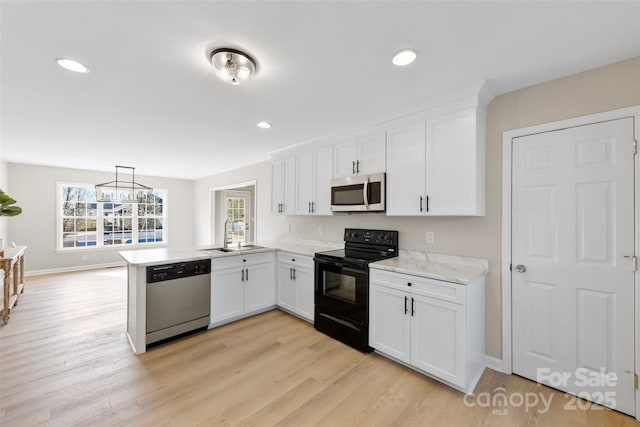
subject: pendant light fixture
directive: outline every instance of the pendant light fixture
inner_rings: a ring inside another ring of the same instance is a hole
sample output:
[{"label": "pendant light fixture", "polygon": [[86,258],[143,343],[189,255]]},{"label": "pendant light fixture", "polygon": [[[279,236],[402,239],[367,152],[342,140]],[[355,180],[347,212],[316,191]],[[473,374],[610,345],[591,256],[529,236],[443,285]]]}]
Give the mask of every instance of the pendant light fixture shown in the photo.
[{"label": "pendant light fixture", "polygon": [[230,48],[220,48],[212,51],[210,55],[210,60],[218,77],[223,81],[235,85],[239,85],[241,81],[249,79],[256,71],[256,63],[254,59],[246,53],[236,49]]},{"label": "pendant light fixture", "polygon": [[[151,187],[135,182],[135,168],[133,167],[115,165],[116,171],[115,180],[95,185],[97,202],[137,203],[149,198],[153,191]],[[130,180],[122,179],[123,169],[131,171]]]}]

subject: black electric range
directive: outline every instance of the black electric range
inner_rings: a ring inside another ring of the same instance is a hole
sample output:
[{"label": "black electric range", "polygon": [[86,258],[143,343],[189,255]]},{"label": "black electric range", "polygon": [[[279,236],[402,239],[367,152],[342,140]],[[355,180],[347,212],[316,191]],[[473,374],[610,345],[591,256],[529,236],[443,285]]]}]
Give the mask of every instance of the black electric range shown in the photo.
[{"label": "black electric range", "polygon": [[373,350],[368,346],[369,298],[369,263],[397,256],[398,250],[398,231],[357,229],[347,228],[344,234],[345,248],[337,250],[316,253],[314,257],[315,267],[315,314],[314,325],[316,329],[357,349],[365,352]]}]

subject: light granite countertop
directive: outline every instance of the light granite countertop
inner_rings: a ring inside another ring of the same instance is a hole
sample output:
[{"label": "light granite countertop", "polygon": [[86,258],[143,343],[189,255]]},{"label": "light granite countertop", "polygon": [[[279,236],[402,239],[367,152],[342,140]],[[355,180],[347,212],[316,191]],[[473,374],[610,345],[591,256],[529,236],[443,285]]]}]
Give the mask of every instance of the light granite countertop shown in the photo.
[{"label": "light granite countertop", "polygon": [[306,256],[312,256],[317,252],[339,249],[344,247],[344,242],[339,243],[310,240],[291,240],[284,239],[257,243],[255,244],[261,247],[228,252],[216,250],[206,250],[210,247],[195,248],[191,249],[178,249],[162,248],[122,251],[119,252],[120,256],[130,265],[143,266],[190,261],[211,258],[218,258],[274,251],[279,250]]},{"label": "light granite countertop", "polygon": [[433,279],[446,281],[465,285],[470,283],[474,279],[484,274],[488,271],[488,261],[484,259],[431,253],[412,251],[400,250],[398,257],[390,258],[385,260],[374,262],[369,265],[370,268],[408,274]]}]

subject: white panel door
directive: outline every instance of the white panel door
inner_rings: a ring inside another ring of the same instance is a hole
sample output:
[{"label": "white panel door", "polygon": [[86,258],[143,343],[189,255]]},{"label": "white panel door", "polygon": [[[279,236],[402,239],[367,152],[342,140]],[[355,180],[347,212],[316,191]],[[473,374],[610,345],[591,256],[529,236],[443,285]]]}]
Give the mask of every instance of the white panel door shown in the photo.
[{"label": "white panel door", "polygon": [[370,314],[369,345],[378,351],[403,362],[410,363],[411,340],[410,331],[411,318],[410,309],[410,294],[394,289],[372,284],[370,288],[369,297]]},{"label": "white panel door", "polygon": [[420,215],[424,214],[425,205],[423,200],[425,196],[425,121],[419,121],[414,123],[390,128],[387,132],[387,215]]},{"label": "white panel door", "polygon": [[[634,157],[632,153],[633,121],[628,118],[517,138],[513,142],[512,225],[512,277],[513,371],[520,375],[609,406],[634,416],[634,274],[629,256],[634,255]],[[567,380],[557,381],[558,375],[565,375]]]},{"label": "white panel door", "polygon": [[368,174],[386,172],[386,133],[383,131],[357,138],[357,145],[358,157],[356,160],[356,172],[359,174]]},{"label": "white panel door", "polygon": [[465,387],[465,329],[464,325],[465,313],[464,306],[418,295],[411,294],[411,363],[416,367],[460,387]]}]

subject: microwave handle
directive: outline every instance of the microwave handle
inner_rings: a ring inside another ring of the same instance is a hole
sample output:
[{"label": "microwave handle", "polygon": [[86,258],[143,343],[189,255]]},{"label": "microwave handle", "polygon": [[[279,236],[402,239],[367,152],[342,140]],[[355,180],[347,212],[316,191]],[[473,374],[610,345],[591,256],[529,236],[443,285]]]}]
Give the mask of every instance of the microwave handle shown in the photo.
[{"label": "microwave handle", "polygon": [[363,190],[363,197],[365,206],[367,210],[369,209],[368,190],[368,177],[367,177],[364,183]]}]

